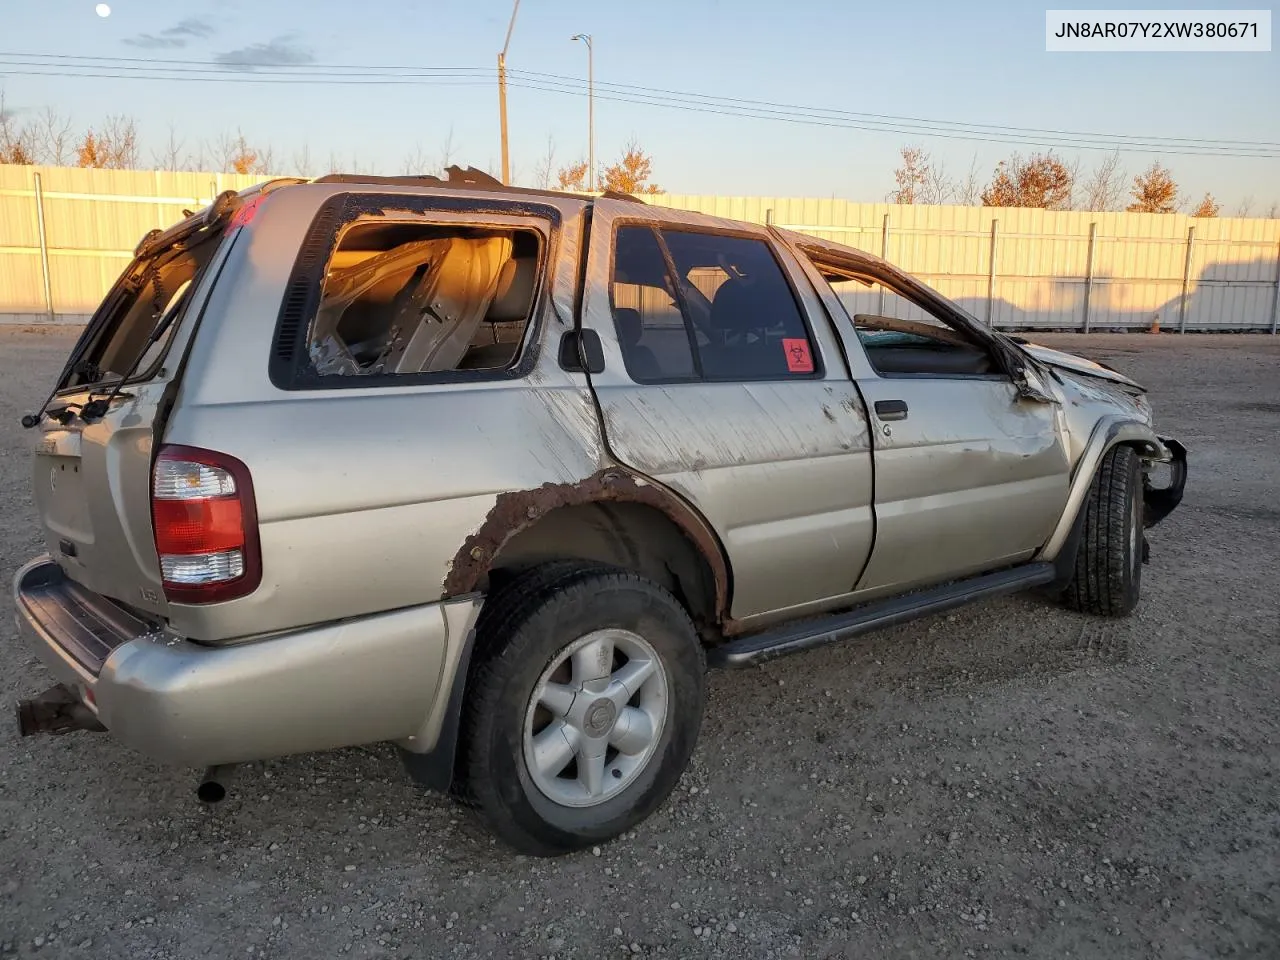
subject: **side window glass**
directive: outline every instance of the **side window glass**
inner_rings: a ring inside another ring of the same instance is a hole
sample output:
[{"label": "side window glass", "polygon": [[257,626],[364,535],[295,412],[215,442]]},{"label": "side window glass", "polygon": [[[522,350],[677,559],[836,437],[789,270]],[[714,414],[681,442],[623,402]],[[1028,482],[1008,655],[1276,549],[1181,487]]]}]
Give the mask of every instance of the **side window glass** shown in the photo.
[{"label": "side window glass", "polygon": [[610,301],[619,342],[629,375],[637,382],[647,382],[695,379],[697,373],[688,333],[664,255],[654,231],[648,226],[623,226],[616,233],[613,272],[610,287]]},{"label": "side window glass", "polygon": [[999,371],[988,352],[933,313],[871,277],[852,277],[824,269],[820,264],[815,264],[839,299],[852,320],[858,337],[873,368],[882,375],[957,376],[990,374]]},{"label": "side window glass", "polygon": [[705,380],[741,380],[786,379],[819,375],[818,356],[794,294],[768,244],[762,240],[680,230],[662,230],[662,236],[674,264],[679,297],[695,349],[699,374]]},{"label": "side window glass", "polygon": [[[903,331],[915,328],[917,337],[934,335],[945,338],[952,329],[930,312],[901,296],[897,292],[870,278],[863,279],[829,278],[832,288],[853,320],[860,339],[864,342],[888,342],[892,333],[899,340],[909,335]],[[896,327],[901,330],[888,329]]]}]

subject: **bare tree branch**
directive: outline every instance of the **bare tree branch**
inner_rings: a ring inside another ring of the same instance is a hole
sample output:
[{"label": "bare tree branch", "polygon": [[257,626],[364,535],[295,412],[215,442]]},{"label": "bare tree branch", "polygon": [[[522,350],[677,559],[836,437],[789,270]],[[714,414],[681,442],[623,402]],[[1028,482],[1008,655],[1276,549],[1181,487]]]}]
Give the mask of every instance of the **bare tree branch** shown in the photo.
[{"label": "bare tree branch", "polygon": [[407,154],[403,162],[403,171],[406,175],[415,176],[432,173],[432,162],[420,143],[415,143],[413,151]]},{"label": "bare tree branch", "polygon": [[291,156],[290,164],[295,174],[305,177],[311,177],[313,168],[309,144],[304,142],[303,146]]},{"label": "bare tree branch", "polygon": [[1118,209],[1128,174],[1120,167],[1120,155],[1118,150],[1107,156],[1093,171],[1083,185],[1082,208],[1089,211],[1109,211]]},{"label": "bare tree branch", "polygon": [[159,170],[176,171],[183,169],[181,157],[185,141],[177,137],[175,124],[170,122],[167,141],[163,147],[152,151],[153,162]]},{"label": "bare tree branch", "polygon": [[64,166],[70,162],[72,155],[70,134],[72,126],[72,119],[62,117],[51,107],[46,107],[42,114],[38,123],[37,144],[37,152],[42,162],[58,166]]},{"label": "bare tree branch", "polygon": [[975,153],[968,172],[963,180],[957,184],[955,192],[957,201],[962,205],[971,206],[978,206],[981,201],[981,184],[979,172],[977,155]]},{"label": "bare tree branch", "polygon": [[551,187],[554,172],[555,150],[553,137],[548,134],[546,153],[539,161],[535,168],[534,181],[536,186],[542,189],[547,189]]},{"label": "bare tree branch", "polygon": [[449,130],[441,145],[439,157],[438,169],[442,173],[448,168],[452,161],[455,149],[454,138],[454,130],[451,124]]}]

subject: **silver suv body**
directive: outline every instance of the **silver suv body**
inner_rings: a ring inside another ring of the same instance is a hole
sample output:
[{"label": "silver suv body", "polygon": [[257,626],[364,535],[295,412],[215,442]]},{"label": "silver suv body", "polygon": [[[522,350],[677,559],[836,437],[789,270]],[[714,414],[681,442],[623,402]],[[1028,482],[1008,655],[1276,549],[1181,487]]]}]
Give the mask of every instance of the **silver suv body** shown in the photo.
[{"label": "silver suv body", "polygon": [[[1156,435],[1143,389],[1116,371],[996,334],[918,281],[870,255],[795,233],[604,197],[511,190],[456,168],[450,181],[337,177],[271,183],[219,201],[162,234],[150,234],[85,331],[44,410],[27,421],[39,431],[32,476],[48,552],[20,570],[14,585],[20,624],[60,685],[20,708],[24,732],[102,729],[162,762],[205,767],[390,740],[424,784],[466,792],[498,833],[522,849],[549,854],[614,836],[660,804],[687,762],[701,718],[704,663],[745,664],[1003,592],[1042,586],[1097,614],[1127,614],[1137,602],[1148,527],[1178,505],[1186,469],[1182,446]],[[1173,468],[1167,485],[1152,486],[1157,463]]]}]

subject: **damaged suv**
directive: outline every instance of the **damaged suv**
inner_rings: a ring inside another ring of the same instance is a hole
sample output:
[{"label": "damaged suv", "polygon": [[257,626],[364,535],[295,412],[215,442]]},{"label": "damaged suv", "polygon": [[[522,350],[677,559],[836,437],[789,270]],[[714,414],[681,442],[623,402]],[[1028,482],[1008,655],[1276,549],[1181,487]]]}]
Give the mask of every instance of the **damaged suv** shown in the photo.
[{"label": "damaged suv", "polygon": [[545,856],[608,840],[650,815],[681,777],[699,735],[707,665],[747,665],[1000,594],[1040,588],[1094,615],[1125,616],[1137,606],[1149,528],[1178,506],[1187,470],[1183,446],[1156,434],[1144,388],[1109,368],[997,333],[911,276],[861,251],[775,228],[650,206],[624,195],[584,196],[506,188],[481,174],[453,168],[447,179],[336,176],[271,182],[219,199],[166,231],[149,234],[82,334],[43,407],[24,419],[37,434],[33,479],[48,552],[24,566],[13,584],[21,628],[59,684],[18,707],[22,733],[98,729],[167,764],[207,768],[200,796],[217,799],[227,764],[390,741],[419,782],[463,797],[504,841]]}]

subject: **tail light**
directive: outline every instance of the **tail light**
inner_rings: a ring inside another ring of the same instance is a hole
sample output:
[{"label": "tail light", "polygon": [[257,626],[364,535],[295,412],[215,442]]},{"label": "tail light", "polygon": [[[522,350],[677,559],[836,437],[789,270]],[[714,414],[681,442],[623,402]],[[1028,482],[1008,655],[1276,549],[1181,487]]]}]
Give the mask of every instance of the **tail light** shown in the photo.
[{"label": "tail light", "polygon": [[151,505],[155,543],[159,557],[165,596],[172,602],[199,604],[235,599],[251,593],[261,582],[261,561],[254,496],[249,471],[243,463],[227,455],[191,447],[168,445],[160,449],[153,468]]}]

